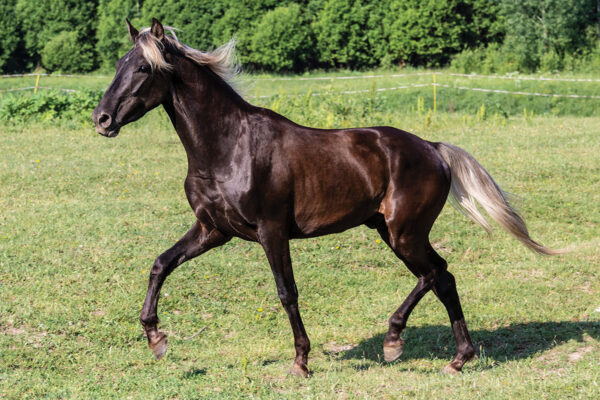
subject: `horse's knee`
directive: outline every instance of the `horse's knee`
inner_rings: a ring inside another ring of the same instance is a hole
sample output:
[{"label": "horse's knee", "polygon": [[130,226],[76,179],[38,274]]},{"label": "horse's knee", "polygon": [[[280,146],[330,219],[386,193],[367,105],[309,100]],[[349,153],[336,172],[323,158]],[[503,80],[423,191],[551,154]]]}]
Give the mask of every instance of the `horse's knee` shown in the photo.
[{"label": "horse's knee", "polygon": [[168,273],[171,268],[172,260],[162,254],[161,256],[157,257],[155,261],[151,270],[150,275],[151,279],[154,278],[160,277]]}]

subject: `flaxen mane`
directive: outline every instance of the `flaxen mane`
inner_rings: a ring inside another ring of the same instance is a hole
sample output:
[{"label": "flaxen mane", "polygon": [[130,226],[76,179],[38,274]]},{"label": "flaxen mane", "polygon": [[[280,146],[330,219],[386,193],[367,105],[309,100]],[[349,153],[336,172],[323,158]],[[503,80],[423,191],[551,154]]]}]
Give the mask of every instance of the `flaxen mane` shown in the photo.
[{"label": "flaxen mane", "polygon": [[[165,26],[164,29],[170,33],[170,35],[164,35],[164,42],[198,65],[207,67],[233,87],[233,80],[239,72],[239,68],[235,51],[236,40],[232,39],[228,42],[214,50],[210,52],[204,52],[190,47],[180,42],[177,38],[174,28]],[[165,60],[162,54],[162,50],[165,44],[162,42],[151,33],[150,28],[145,28],[140,31],[137,43],[139,44],[143,52],[144,57],[150,64],[153,69],[162,70],[170,70],[172,66]]]}]

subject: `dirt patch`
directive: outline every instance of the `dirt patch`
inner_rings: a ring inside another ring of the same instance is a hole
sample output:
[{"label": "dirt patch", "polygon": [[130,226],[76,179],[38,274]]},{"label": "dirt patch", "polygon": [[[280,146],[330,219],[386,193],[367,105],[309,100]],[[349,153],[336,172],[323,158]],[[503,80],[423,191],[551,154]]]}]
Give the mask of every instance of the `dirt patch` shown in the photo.
[{"label": "dirt patch", "polygon": [[15,336],[16,335],[22,335],[27,333],[23,327],[16,328],[11,326],[2,331],[6,334]]},{"label": "dirt patch", "polygon": [[446,239],[438,241],[432,243],[432,247],[437,251],[442,253],[451,254],[454,250],[450,245],[449,240]]},{"label": "dirt patch", "polygon": [[575,352],[568,354],[568,360],[571,362],[576,362],[582,359],[586,353],[592,352],[593,348],[592,346],[587,346],[577,349]]},{"label": "dirt patch", "polygon": [[332,354],[337,354],[344,351],[349,351],[359,346],[356,344],[338,344],[335,342],[329,342],[331,343],[327,343],[323,344],[323,346],[324,352]]}]

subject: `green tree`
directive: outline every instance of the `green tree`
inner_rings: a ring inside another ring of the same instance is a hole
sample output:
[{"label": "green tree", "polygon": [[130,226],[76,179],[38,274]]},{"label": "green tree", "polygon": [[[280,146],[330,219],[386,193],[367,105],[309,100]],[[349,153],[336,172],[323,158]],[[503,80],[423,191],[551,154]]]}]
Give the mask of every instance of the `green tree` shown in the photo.
[{"label": "green tree", "polygon": [[157,18],[165,25],[179,29],[176,32],[178,38],[184,43],[192,47],[204,50],[215,47],[214,32],[213,26],[218,19],[223,16],[224,12],[229,6],[233,6],[232,2],[228,0],[199,1],[191,0],[145,0],[142,7],[142,19],[147,27],[150,23],[152,17]]},{"label": "green tree", "polygon": [[264,14],[257,25],[251,42],[252,56],[252,62],[260,68],[275,71],[286,71],[303,69],[309,62],[312,54],[313,40],[307,20],[303,14],[298,4],[293,3],[286,6],[280,6]]},{"label": "green tree", "polygon": [[504,44],[505,51],[516,59],[518,67],[525,71],[534,71],[539,67],[542,60],[548,65],[557,66],[561,63],[557,59],[561,59],[567,54],[574,54],[590,48],[597,42],[596,11],[596,0],[503,0],[503,11],[506,21],[506,38]]},{"label": "green tree", "polygon": [[368,29],[369,14],[377,5],[363,4],[361,0],[327,0],[319,11],[313,26],[316,38],[320,61],[327,66],[357,68],[373,65],[378,61],[374,59],[372,50],[365,34]]},{"label": "green tree", "polygon": [[42,2],[27,0],[17,0],[15,11],[16,18],[20,22],[24,43],[25,50],[31,58],[31,62],[23,68],[31,69],[41,61],[41,52],[48,42],[64,31],[75,32],[77,37],[77,42],[84,47],[88,57],[95,59],[94,48],[96,24],[96,0],[57,0]]},{"label": "green tree", "polygon": [[125,19],[128,18],[137,27],[140,22],[140,1],[136,0],[100,0],[97,11],[96,52],[98,56],[100,67],[104,69],[114,69],[114,63],[128,51],[132,46],[126,26]]},{"label": "green tree", "polygon": [[91,45],[87,43],[80,43],[77,32],[73,31],[63,31],[58,34],[47,42],[41,52],[41,63],[48,71],[74,72],[81,71],[90,71],[94,64],[93,53],[91,50]]},{"label": "green tree", "polygon": [[252,38],[262,15],[278,6],[286,6],[291,1],[263,0],[223,0],[224,10],[223,15],[215,20],[211,27],[213,36],[213,40],[215,44],[221,44],[226,42],[234,36],[237,41],[237,47],[239,51],[240,61],[245,65],[252,64],[253,57],[252,52]]},{"label": "green tree", "polygon": [[461,51],[465,46],[464,39],[468,32],[469,28],[467,16],[467,9],[465,2],[454,0],[393,0],[384,23],[390,27],[389,43],[394,59],[414,65],[438,66],[446,64],[452,55]]},{"label": "green tree", "polygon": [[0,71],[6,71],[18,69],[18,49],[20,41],[20,36],[19,28],[15,14],[15,10],[16,0],[3,0],[0,4]]}]

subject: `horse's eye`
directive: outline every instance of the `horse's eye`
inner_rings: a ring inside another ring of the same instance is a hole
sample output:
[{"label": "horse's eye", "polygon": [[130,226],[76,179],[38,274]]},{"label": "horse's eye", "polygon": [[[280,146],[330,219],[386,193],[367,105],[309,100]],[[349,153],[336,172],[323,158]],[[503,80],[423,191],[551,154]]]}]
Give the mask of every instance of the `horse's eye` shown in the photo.
[{"label": "horse's eye", "polygon": [[151,71],[150,67],[146,65],[143,65],[139,67],[138,71],[144,73],[149,73]]}]

